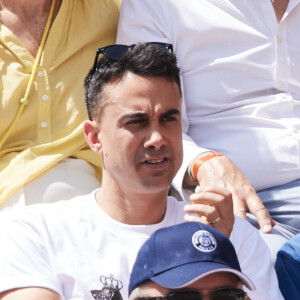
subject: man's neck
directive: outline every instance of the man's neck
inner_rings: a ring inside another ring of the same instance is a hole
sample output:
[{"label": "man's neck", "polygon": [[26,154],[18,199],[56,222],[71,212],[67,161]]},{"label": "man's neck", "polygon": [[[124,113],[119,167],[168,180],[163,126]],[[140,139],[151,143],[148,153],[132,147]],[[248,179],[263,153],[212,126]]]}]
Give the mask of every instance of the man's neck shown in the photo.
[{"label": "man's neck", "polygon": [[11,12],[21,16],[24,15],[30,15],[32,16],[37,15],[41,16],[45,11],[49,11],[52,0],[29,0],[31,1],[25,0],[0,0],[0,6],[1,10],[7,10]]},{"label": "man's neck", "polygon": [[101,189],[96,194],[96,198],[97,202],[103,211],[118,222],[131,225],[146,225],[160,223],[163,219],[166,212],[168,190],[151,193],[137,193],[123,192],[117,186],[107,184],[103,180]]},{"label": "man's neck", "polygon": [[[35,57],[40,44],[46,23],[48,18],[52,0],[0,0],[0,23],[6,26],[20,41],[27,50]],[[56,0],[51,24],[51,26],[59,10],[62,0]]]}]

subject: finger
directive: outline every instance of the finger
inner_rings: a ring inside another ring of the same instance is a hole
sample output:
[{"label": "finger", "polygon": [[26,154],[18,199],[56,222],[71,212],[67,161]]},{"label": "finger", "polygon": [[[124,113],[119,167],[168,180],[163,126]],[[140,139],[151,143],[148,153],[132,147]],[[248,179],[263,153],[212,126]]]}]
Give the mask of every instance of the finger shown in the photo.
[{"label": "finger", "polygon": [[190,204],[184,206],[184,211],[191,214],[196,214],[200,217],[205,217],[208,221],[217,219],[219,216],[217,209],[213,206],[210,206],[202,204]]},{"label": "finger", "polygon": [[229,237],[232,230],[234,221],[233,214],[232,215],[232,219],[229,215],[225,218],[221,216],[216,208],[211,206],[200,204],[196,204],[194,205],[187,205],[184,207],[184,211],[191,214],[192,212],[192,215],[186,215],[185,217],[186,221],[195,222],[199,222],[212,226],[226,234]]},{"label": "finger", "polygon": [[234,215],[242,218],[247,220],[247,216],[246,213],[248,209],[247,203],[246,202],[244,198],[243,198],[239,195],[235,193],[232,193],[233,207]]},{"label": "finger", "polygon": [[197,215],[193,215],[187,214],[184,216],[185,221],[190,222],[199,222],[204,224],[209,225],[209,223],[207,219],[203,216],[201,217]]},{"label": "finger", "polygon": [[246,207],[243,202],[237,203],[238,202],[234,202],[233,205],[234,211],[234,215],[238,216],[244,219],[247,219],[246,211]]},{"label": "finger", "polygon": [[231,232],[232,230],[233,224],[228,224],[227,222],[223,222],[223,220],[219,217],[216,219],[212,221],[208,221],[206,217],[200,217],[196,215],[188,215],[188,214],[184,216],[185,221],[188,222],[200,222],[207,225],[211,226],[219,230],[225,234],[226,236],[230,237]]},{"label": "finger", "polygon": [[[200,222],[204,224],[209,225],[213,227],[217,228],[217,226],[221,223],[221,218],[219,217],[215,218],[217,219],[210,220],[205,216],[194,215],[186,214],[184,217],[185,221],[190,222]],[[219,224],[217,224],[218,222]]]},{"label": "finger", "polygon": [[199,192],[201,193],[194,194],[190,196],[191,203],[200,203],[208,205],[214,205],[224,201],[225,196],[210,192]]},{"label": "finger", "polygon": [[191,203],[194,204],[204,204],[208,206],[213,206],[218,212],[218,216],[231,220],[233,220],[233,205],[232,196],[230,192],[226,189],[225,188],[213,187],[208,186],[200,190],[202,190],[201,192],[195,193],[191,196]]},{"label": "finger", "polygon": [[226,205],[230,205],[232,208],[232,199],[231,194],[228,190],[223,188],[209,187],[203,187],[205,188],[200,188],[194,193],[190,196],[190,199],[192,203],[201,203],[209,205],[214,205],[218,203],[226,202]]},{"label": "finger", "polygon": [[275,225],[275,221],[271,218],[268,211],[263,204],[259,197],[253,197],[249,200],[248,208],[249,206],[249,210],[256,218],[262,231],[265,233],[269,233],[272,231],[272,227]]},{"label": "finger", "polygon": [[226,196],[230,195],[230,193],[228,189],[224,187],[215,186],[211,186],[205,185],[207,186],[197,186],[195,190],[195,192],[196,194],[202,192],[211,192],[217,194]]}]

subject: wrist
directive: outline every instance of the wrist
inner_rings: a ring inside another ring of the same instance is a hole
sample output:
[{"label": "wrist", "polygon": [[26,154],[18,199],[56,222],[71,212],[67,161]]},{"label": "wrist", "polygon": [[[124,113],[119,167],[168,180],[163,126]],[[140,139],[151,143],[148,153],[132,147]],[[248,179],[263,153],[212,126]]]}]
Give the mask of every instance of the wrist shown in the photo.
[{"label": "wrist", "polygon": [[197,176],[199,169],[202,165],[204,163],[210,159],[219,156],[223,156],[223,154],[217,152],[211,151],[206,151],[196,156],[198,157],[196,157],[189,165],[188,168],[188,174],[191,180],[199,184],[197,177]]}]

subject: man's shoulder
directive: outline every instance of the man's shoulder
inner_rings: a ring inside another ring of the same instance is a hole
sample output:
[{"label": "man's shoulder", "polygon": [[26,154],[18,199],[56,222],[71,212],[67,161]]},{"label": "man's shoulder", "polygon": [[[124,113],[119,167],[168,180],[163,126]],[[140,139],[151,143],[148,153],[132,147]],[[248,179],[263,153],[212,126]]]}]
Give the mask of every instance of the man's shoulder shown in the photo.
[{"label": "man's shoulder", "polygon": [[235,220],[232,232],[231,231],[230,239],[234,246],[237,252],[242,251],[250,251],[250,247],[252,249],[267,249],[266,245],[260,236],[259,231],[259,230],[254,227],[250,222],[240,217],[236,216],[235,215]]},{"label": "man's shoulder", "polygon": [[63,200],[53,203],[45,203],[30,205],[12,213],[7,214],[2,218],[1,223],[8,224],[25,224],[40,228],[42,224],[46,226],[56,225],[58,226],[64,223],[75,220],[87,214],[94,198],[92,192],[91,194],[79,196],[68,200]]}]

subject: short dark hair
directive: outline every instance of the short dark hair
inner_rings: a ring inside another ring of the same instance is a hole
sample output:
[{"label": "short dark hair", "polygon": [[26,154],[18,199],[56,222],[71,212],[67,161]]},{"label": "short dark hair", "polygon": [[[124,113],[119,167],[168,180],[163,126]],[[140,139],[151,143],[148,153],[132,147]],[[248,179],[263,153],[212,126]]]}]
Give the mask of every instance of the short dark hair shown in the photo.
[{"label": "short dark hair", "polygon": [[177,65],[177,60],[175,55],[171,52],[162,49],[150,43],[141,43],[132,48],[131,50],[126,52],[119,60],[114,60],[107,58],[105,55],[98,61],[95,73],[90,70],[84,81],[85,99],[87,110],[90,120],[94,119],[100,115],[103,105],[99,105],[101,102],[101,95],[106,84],[109,83],[120,80],[129,72],[145,77],[162,77],[171,82],[175,81],[181,94],[180,71]]}]

